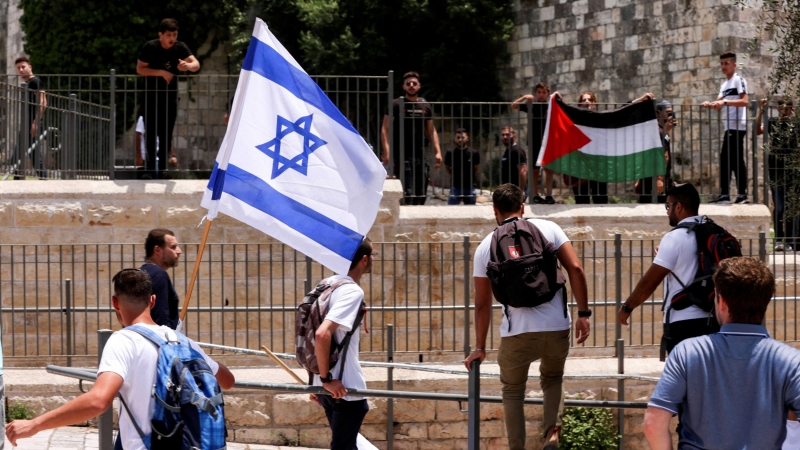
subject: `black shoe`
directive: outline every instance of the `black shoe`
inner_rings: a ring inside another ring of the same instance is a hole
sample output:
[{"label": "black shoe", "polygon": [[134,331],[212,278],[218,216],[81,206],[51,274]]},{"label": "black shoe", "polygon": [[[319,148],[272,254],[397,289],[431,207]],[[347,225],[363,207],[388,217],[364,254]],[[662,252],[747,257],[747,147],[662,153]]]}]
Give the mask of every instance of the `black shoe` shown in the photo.
[{"label": "black shoe", "polygon": [[731,201],[730,196],[728,195],[720,195],[717,199],[709,201],[709,203],[730,203]]},{"label": "black shoe", "polygon": [[545,201],[540,195],[536,195],[532,197],[531,202],[534,204],[544,204],[545,202]]},{"label": "black shoe", "polygon": [[556,202],[552,196],[549,195],[545,197],[544,202],[546,204],[551,205],[556,203]]},{"label": "black shoe", "polygon": [[735,201],[736,204],[748,204],[749,202],[748,197],[745,195],[738,195]]}]

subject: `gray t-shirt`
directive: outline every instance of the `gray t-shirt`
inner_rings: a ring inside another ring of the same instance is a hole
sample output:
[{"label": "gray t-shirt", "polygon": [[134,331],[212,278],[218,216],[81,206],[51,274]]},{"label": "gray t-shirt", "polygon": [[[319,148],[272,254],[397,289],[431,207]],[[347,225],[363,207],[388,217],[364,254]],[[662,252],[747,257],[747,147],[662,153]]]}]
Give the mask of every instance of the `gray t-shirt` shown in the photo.
[{"label": "gray t-shirt", "polygon": [[770,338],[765,327],[759,325],[727,324],[717,333],[683,341],[670,353],[660,379],[647,405],[678,414],[679,404],[683,409],[681,417],[682,428],[678,449],[780,449],[786,435],[786,418],[789,411],[800,414],[800,351]]}]

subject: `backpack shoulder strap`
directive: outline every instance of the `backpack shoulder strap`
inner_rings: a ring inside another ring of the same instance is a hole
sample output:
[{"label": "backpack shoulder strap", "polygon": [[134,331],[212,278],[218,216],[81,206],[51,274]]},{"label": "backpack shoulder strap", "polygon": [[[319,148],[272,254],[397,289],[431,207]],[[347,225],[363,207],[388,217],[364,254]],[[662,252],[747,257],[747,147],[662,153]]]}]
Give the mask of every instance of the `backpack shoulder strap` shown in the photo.
[{"label": "backpack shoulder strap", "polygon": [[[166,337],[161,336],[150,329],[144,326],[138,325],[131,325],[133,326],[126,327],[125,330],[129,330],[135,332],[151,342],[159,349],[162,345],[171,342]],[[178,342],[177,332],[174,341]]]}]

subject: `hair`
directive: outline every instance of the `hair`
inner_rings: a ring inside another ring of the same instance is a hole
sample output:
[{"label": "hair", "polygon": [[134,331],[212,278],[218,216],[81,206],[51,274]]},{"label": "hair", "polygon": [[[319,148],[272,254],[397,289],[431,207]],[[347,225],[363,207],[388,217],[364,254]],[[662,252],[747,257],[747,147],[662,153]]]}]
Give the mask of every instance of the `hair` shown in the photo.
[{"label": "hair", "polygon": [[545,90],[549,93],[550,92],[550,88],[547,82],[539,82],[534,88],[534,92],[540,88],[544,89]]},{"label": "hair", "polygon": [[713,277],[717,293],[725,300],[729,309],[730,320],[735,323],[755,324],[762,325],[767,307],[776,290],[775,280],[773,275],[767,267],[758,259],[749,257],[733,257],[721,261],[717,270]]},{"label": "hair", "polygon": [[787,107],[792,108],[793,106],[793,101],[791,97],[782,97],[778,102],[778,106],[781,107]]},{"label": "hair", "polygon": [[516,134],[516,131],[514,127],[509,125],[505,125],[501,127],[501,133],[503,129],[508,129],[510,134]]},{"label": "hair", "polygon": [[465,134],[469,134],[467,130],[464,128],[458,128],[455,130],[455,134],[459,134],[463,133]]},{"label": "hair", "polygon": [[597,103],[597,99],[595,94],[593,92],[589,91],[583,91],[579,96],[578,100],[579,104],[584,95],[589,95],[590,99],[590,103]]},{"label": "hair", "polygon": [[656,105],[656,109],[659,113],[660,112],[673,107],[672,103],[666,100],[660,100]]},{"label": "hair", "polygon": [[160,23],[159,28],[159,32],[163,33],[169,31],[174,32],[178,31],[178,20],[171,18],[164,18]]},{"label": "hair", "polygon": [[166,243],[166,235],[174,236],[173,232],[167,229],[158,228],[150,231],[147,236],[145,243],[145,257],[150,258],[153,254],[156,246],[160,247],[164,247]]},{"label": "hair", "polygon": [[30,66],[30,60],[28,56],[21,56],[15,59],[15,66],[20,63],[23,62],[25,62],[29,64]]},{"label": "hair", "polygon": [[736,62],[737,58],[736,53],[730,52],[725,52],[720,55],[720,60],[726,59],[730,59],[729,58],[733,60],[733,62]]},{"label": "hair", "polygon": [[151,279],[146,271],[138,269],[123,269],[115,275],[112,279],[114,294],[121,301],[131,306],[136,306],[144,308],[148,306],[153,292]]},{"label": "hair", "polygon": [[365,256],[371,255],[373,249],[371,241],[368,237],[364,237],[364,238],[357,249],[355,254],[352,260],[350,265],[349,270],[353,270],[363,258]]},{"label": "hair", "polygon": [[404,82],[409,78],[415,78],[418,80],[417,81],[421,82],[421,79],[419,75],[416,71],[408,71],[410,72],[406,72],[403,77]]},{"label": "hair", "polygon": [[692,184],[688,183],[685,183],[674,186],[666,192],[667,197],[671,196],[675,199],[677,203],[681,203],[692,215],[697,215],[699,210],[700,202],[700,197],[698,192]]},{"label": "hair", "polygon": [[517,185],[510,183],[506,183],[497,187],[492,196],[493,205],[499,212],[504,214],[515,213],[521,210],[525,196],[521,189]]}]

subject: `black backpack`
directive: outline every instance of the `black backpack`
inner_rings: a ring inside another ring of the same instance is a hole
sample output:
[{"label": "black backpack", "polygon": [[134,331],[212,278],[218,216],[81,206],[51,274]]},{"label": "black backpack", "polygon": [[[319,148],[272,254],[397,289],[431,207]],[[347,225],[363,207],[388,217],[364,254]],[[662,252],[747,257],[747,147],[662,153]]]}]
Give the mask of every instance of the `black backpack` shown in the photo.
[{"label": "black backpack", "polygon": [[742,256],[741,247],[739,241],[722,227],[718,225],[705,215],[702,222],[685,222],[678,225],[672,230],[685,229],[689,232],[694,232],[697,245],[698,268],[695,277],[690,283],[686,284],[673,273],[672,274],[681,286],[681,290],[674,295],[670,301],[670,310],[682,310],[690,306],[694,305],[707,312],[714,310],[715,286],[712,278],[720,262],[728,258]]},{"label": "black backpack", "polygon": [[[490,280],[493,293],[496,300],[505,306],[506,317],[510,320],[507,307],[535,307],[551,301],[558,292],[566,288],[566,279],[558,265],[558,250],[555,245],[545,239],[540,230],[531,221],[514,219],[504,222],[494,231],[491,242],[490,261],[487,265],[487,276]],[[566,292],[564,298],[564,317],[567,317]]]}]

